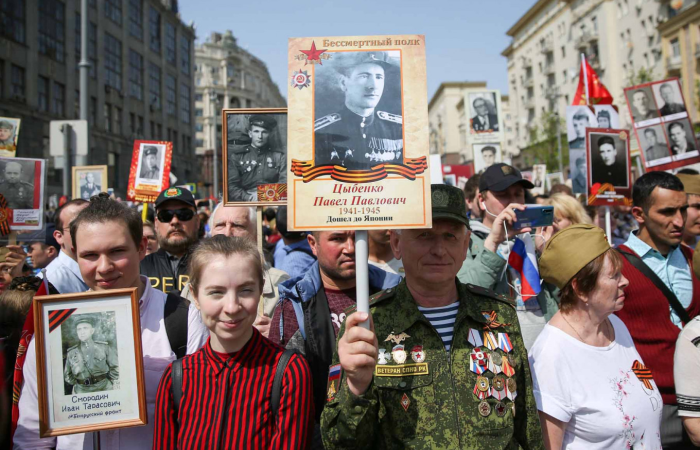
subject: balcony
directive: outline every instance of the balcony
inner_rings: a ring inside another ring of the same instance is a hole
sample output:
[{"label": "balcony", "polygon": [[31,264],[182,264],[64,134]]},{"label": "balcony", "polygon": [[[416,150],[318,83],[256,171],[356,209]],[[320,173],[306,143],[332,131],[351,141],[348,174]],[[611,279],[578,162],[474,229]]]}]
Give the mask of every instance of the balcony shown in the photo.
[{"label": "balcony", "polygon": [[535,106],[535,98],[534,96],[525,99],[523,105],[525,109],[533,109]]},{"label": "balcony", "polygon": [[576,41],[576,48],[584,48],[590,43],[598,40],[598,31],[586,31],[580,35]]},{"label": "balcony", "polygon": [[550,53],[554,51],[554,46],[552,41],[550,40],[546,40],[541,43],[540,53],[545,54]]},{"label": "balcony", "polygon": [[544,73],[547,75],[555,73],[555,65],[553,61],[551,62],[546,62],[544,66]]},{"label": "balcony", "polygon": [[587,57],[587,60],[589,64],[593,69],[597,71],[601,70],[600,58],[596,55],[592,55]]},{"label": "balcony", "polygon": [[680,55],[671,56],[666,58],[666,69],[669,74],[679,73],[682,65],[682,60]]},{"label": "balcony", "polygon": [[523,85],[525,88],[529,88],[534,86],[534,80],[532,76],[528,77],[523,80]]}]

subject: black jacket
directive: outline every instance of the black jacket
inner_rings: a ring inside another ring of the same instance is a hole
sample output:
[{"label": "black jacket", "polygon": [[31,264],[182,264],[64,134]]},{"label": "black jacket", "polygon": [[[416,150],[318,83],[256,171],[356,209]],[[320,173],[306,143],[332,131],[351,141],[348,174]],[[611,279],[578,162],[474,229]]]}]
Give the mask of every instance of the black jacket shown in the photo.
[{"label": "black jacket", "polygon": [[142,275],[146,276],[150,279],[152,287],[156,288],[166,293],[173,292],[179,295],[186,283],[189,282],[188,266],[189,252],[186,252],[180,260],[178,264],[176,273],[173,272],[168,254],[165,250],[159,249],[158,251],[147,256],[140,262],[140,271]]}]

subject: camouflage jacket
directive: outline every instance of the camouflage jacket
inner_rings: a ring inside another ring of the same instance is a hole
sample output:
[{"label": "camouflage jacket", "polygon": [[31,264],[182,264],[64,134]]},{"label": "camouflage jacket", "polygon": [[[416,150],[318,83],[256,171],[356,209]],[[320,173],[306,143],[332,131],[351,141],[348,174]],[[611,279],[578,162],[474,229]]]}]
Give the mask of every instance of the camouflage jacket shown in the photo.
[{"label": "camouflage jacket", "polygon": [[[447,352],[438,333],[420,311],[404,281],[395,288],[382,291],[371,298],[371,307],[380,353],[373,380],[367,392],[358,398],[350,392],[343,372],[337,381],[329,374],[328,399],[321,418],[323,438],[326,449],[362,449],[367,448],[402,449],[544,449],[543,439],[532,387],[532,379],[515,309],[505,298],[485,289],[457,282],[460,304],[455,323],[451,352]],[[497,344],[502,334],[504,351],[492,343],[487,344],[495,350],[487,349],[485,330],[490,330]],[[403,349],[388,338],[402,340]],[[336,351],[331,369],[339,362]],[[344,333],[343,325],[338,338]]]}]

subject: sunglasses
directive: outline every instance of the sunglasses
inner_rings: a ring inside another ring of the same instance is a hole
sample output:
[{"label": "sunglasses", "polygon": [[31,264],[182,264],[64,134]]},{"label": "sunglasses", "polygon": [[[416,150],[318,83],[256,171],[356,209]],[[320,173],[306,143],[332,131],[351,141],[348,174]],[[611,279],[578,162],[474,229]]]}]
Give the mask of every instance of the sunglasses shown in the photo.
[{"label": "sunglasses", "polygon": [[194,211],[189,209],[178,209],[176,210],[162,210],[157,212],[157,217],[160,222],[166,223],[170,223],[175,215],[179,221],[185,222],[191,220],[194,216]]}]

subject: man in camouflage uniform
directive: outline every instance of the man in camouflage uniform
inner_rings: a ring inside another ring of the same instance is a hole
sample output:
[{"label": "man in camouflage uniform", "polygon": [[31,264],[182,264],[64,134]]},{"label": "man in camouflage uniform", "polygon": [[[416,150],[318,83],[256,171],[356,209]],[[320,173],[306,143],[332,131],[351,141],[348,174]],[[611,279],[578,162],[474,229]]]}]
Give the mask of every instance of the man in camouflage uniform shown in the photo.
[{"label": "man in camouflage uniform", "polygon": [[107,342],[99,341],[93,341],[94,327],[92,320],[88,317],[84,316],[76,322],[76,330],[80,343],[68,349],[67,358],[64,373],[64,381],[73,386],[73,394],[97,392],[113,389],[113,382],[118,380],[119,376],[118,358],[116,353]]},{"label": "man in camouflage uniform", "polygon": [[322,415],[322,432],[326,449],[380,448],[385,449],[544,449],[543,438],[535,402],[527,356],[520,333],[516,312],[511,301],[486,289],[458,282],[456,275],[466,254],[470,233],[463,194],[458,188],[442,185],[432,185],[433,229],[392,232],[391,244],[396,257],[403,259],[406,277],[397,287],[380,292],[370,299],[372,323],[369,331],[358,324],[369,316],[357,311],[348,317],[343,326],[329,374],[326,405]]},{"label": "man in camouflage uniform", "polygon": [[334,164],[351,170],[367,170],[378,164],[385,163],[401,164],[403,160],[402,116],[375,109],[383,95],[386,72],[390,70],[396,70],[397,61],[389,56],[388,52],[351,52],[346,54],[336,53],[333,57],[334,68],[339,74],[340,87],[345,96],[344,107],[338,111],[315,120],[315,165]]},{"label": "man in camouflage uniform", "polygon": [[232,153],[228,160],[228,167],[229,201],[258,201],[257,186],[265,184],[287,184],[287,162],[286,155],[282,149],[274,148],[270,145],[270,135],[277,126],[276,120],[269,115],[252,115],[249,120],[249,129],[248,134],[251,140],[249,145],[231,149]]},{"label": "man in camouflage uniform", "polygon": [[8,203],[8,208],[13,209],[33,209],[34,185],[30,183],[21,180],[23,173],[23,166],[18,162],[7,162],[5,166],[4,175],[4,180],[0,185],[0,193],[4,196]]}]

